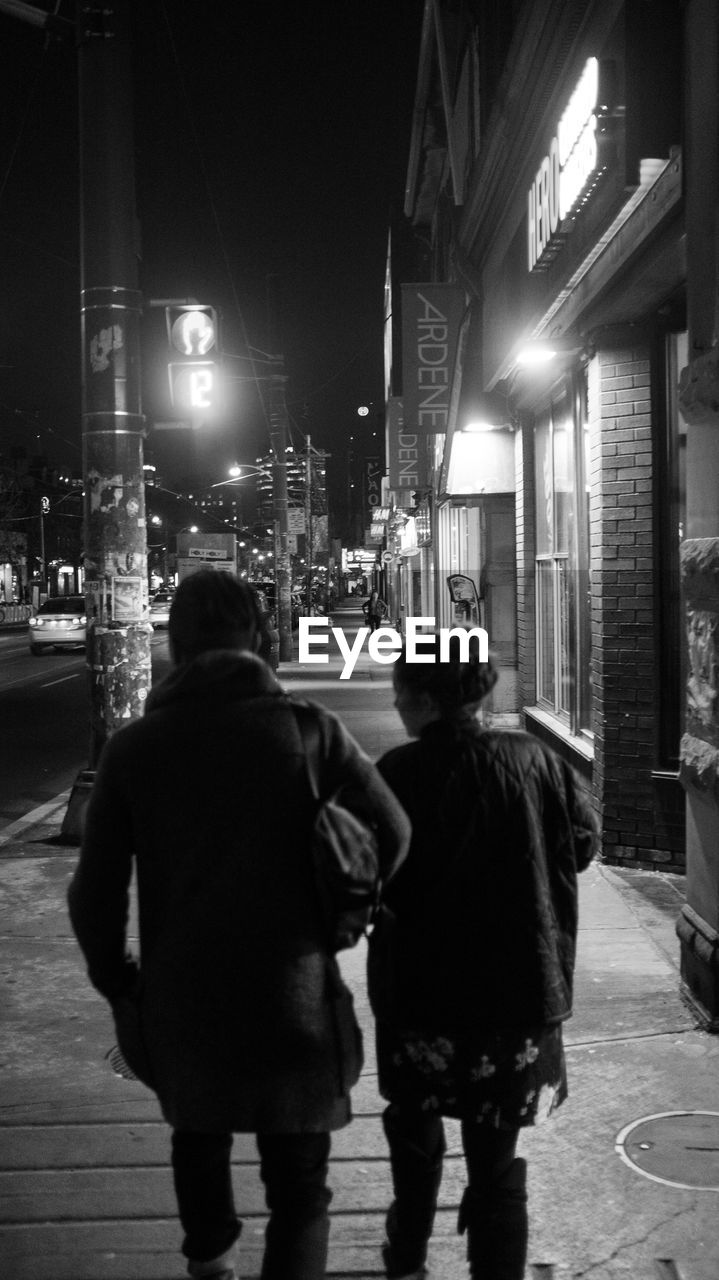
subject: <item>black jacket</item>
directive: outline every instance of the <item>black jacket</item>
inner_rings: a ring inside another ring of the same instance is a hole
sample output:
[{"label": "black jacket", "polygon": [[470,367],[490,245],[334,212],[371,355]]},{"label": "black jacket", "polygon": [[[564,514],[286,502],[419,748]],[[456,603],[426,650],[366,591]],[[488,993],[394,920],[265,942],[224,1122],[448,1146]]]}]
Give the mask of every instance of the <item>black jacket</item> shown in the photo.
[{"label": "black jacket", "polygon": [[[152,1080],[167,1120],[174,1126],[202,1130],[300,1132],[338,1127],[350,1118],[348,1092],[361,1070],[361,1038],[337,964],[324,945],[309,848],[315,806],[306,777],[303,748],[292,706],[267,666],[252,655],[217,651],[176,669],[151,692],[145,716],[114,733],[104,748],[88,807],[79,863],[69,890],[71,919],[95,986],[118,1008],[129,975],[125,960],[131,875],[135,867],[138,887],[140,950],[139,1029]],[[408,825],[399,805],[366,756],[333,714],[304,703],[317,720],[324,751],[321,779],[330,791],[343,782],[377,822],[383,878],[389,878],[407,846]]]},{"label": "black jacket", "polygon": [[577,924],[577,872],[588,866],[597,845],[597,820],[577,775],[548,748],[526,733],[483,730],[474,717],[430,723],[418,740],[388,752],[377,765],[412,820],[413,834],[408,857],[387,889],[386,902],[395,919],[385,917],[374,930],[370,946],[370,998],[376,1017],[400,1029],[462,1030],[532,1026],[556,1023],[570,1016]]}]

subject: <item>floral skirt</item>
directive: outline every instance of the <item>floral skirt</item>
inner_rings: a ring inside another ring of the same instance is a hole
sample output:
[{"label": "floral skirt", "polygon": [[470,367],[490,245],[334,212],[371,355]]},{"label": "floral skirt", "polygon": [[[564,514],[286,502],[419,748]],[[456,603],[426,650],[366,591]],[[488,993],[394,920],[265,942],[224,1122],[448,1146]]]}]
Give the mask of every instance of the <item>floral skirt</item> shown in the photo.
[{"label": "floral skirt", "polygon": [[389,1101],[402,1101],[419,1106],[423,1110],[497,1127],[523,1127],[537,1124],[548,1117],[567,1097],[566,1069],[561,1026],[463,1033],[454,1035],[399,1030],[377,1023],[377,1053],[380,1094]]}]

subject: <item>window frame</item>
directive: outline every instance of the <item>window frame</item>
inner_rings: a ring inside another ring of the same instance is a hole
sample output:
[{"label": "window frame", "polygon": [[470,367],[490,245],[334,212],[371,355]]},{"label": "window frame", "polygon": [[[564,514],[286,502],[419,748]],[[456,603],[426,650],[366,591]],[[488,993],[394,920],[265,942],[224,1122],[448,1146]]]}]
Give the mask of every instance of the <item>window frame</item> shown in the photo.
[{"label": "window frame", "polygon": [[[551,527],[549,531],[550,549],[535,553],[535,650],[536,707],[555,719],[562,729],[592,746],[591,627],[591,607],[589,597],[589,549],[588,434],[588,400],[586,368],[582,367],[566,373],[554,384],[535,414],[534,431],[543,419],[547,422],[550,437],[545,445],[551,464]],[[566,548],[557,549],[558,518],[555,431],[559,406],[571,424],[571,500],[568,521],[569,529]],[[536,486],[537,464],[535,458],[535,524],[536,546],[540,545],[538,526],[539,504],[549,500]],[[551,602],[551,632],[545,625],[547,600]],[[552,663],[551,679],[546,678],[548,656]]]}]

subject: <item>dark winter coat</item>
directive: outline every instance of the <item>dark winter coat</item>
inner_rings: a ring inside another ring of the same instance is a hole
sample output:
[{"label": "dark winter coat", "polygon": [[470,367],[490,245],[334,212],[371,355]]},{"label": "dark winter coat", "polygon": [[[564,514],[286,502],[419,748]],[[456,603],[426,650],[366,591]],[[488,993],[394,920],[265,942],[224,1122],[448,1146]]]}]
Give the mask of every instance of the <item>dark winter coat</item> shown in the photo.
[{"label": "dark winter coat", "polygon": [[409,855],[388,889],[385,902],[396,913],[374,931],[370,945],[370,996],[375,1016],[396,1028],[459,1031],[548,1025],[570,1017],[577,924],[577,872],[586,867],[595,853],[597,821],[578,777],[548,748],[529,734],[483,730],[474,717],[429,723],[418,740],[387,753],[377,765],[410,816],[413,832]]},{"label": "dark winter coat", "polygon": [[[337,1128],[350,1119],[348,1091],[361,1071],[361,1036],[335,960],[324,947],[309,854],[309,833],[313,807],[298,730],[290,702],[266,665],[251,654],[213,652],[176,669],[150,693],[145,717],[121,729],[106,743],[89,801],[80,860],[69,891],[71,919],[95,986],[114,1004],[121,1030],[134,975],[125,959],[129,888],[134,858],[138,885],[141,968],[139,982],[140,1029],[149,1073],[167,1121],[175,1127],[207,1131],[300,1132]],[[369,808],[378,824],[384,877],[389,877],[406,850],[409,830],[405,815],[367,757],[333,715],[314,706],[325,751],[324,777],[330,790],[342,780],[355,785],[363,807]]]}]

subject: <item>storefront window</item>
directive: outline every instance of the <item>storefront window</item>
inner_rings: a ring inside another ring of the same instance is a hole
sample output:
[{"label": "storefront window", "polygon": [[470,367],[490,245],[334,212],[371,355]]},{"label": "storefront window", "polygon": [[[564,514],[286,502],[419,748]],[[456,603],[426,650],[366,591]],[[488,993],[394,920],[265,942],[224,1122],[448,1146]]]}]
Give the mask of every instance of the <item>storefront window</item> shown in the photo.
[{"label": "storefront window", "polygon": [[556,390],[548,405],[538,414],[535,427],[537,630],[537,702],[576,732],[589,730],[591,715],[588,576],[588,504],[586,488],[586,390],[583,376],[579,381],[569,379]]},{"label": "storefront window", "polygon": [[657,458],[658,483],[657,534],[662,570],[657,583],[659,662],[659,677],[662,693],[659,705],[659,767],[671,770],[678,768],[683,712],[683,691],[685,687],[687,658],[681,607],[680,544],[685,535],[686,507],[686,423],[679,408],[678,397],[679,378],[688,361],[688,341],[686,332],[668,334],[665,345],[666,415],[662,441],[656,441],[661,455]]}]

